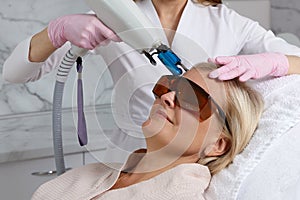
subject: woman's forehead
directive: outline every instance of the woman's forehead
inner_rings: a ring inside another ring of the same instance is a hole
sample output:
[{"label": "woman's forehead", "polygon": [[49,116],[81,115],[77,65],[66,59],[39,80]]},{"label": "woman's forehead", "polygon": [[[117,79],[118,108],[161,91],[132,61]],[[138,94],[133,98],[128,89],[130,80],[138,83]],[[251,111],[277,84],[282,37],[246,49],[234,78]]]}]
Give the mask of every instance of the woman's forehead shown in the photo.
[{"label": "woman's forehead", "polygon": [[219,80],[209,78],[208,75],[210,71],[208,70],[201,70],[201,68],[197,67],[199,68],[192,68],[182,76],[194,82],[201,87],[216,100],[221,103],[220,100],[225,98],[226,96],[224,85],[222,81],[217,81]]}]

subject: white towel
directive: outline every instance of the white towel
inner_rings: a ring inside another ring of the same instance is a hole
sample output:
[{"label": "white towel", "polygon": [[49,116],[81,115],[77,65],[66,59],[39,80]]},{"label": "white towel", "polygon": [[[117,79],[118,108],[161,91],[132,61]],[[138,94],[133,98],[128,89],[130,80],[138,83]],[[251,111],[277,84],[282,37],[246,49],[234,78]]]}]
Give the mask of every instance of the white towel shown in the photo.
[{"label": "white towel", "polygon": [[265,102],[265,110],[260,120],[258,128],[248,145],[241,154],[237,155],[233,163],[212,178],[210,185],[206,193],[206,198],[216,200],[221,199],[223,200],[236,199],[241,185],[245,179],[253,170],[260,161],[265,151],[274,141],[285,133],[298,122],[300,121],[300,75],[292,75],[283,77],[266,80],[254,81],[250,83],[251,86],[262,94]]},{"label": "white towel", "polygon": [[264,153],[260,161],[250,174],[244,180],[238,193],[237,200],[264,200],[268,199],[277,200],[300,200],[300,133],[300,124],[299,122],[287,132],[283,134],[280,138],[273,140],[272,145],[269,146]]}]

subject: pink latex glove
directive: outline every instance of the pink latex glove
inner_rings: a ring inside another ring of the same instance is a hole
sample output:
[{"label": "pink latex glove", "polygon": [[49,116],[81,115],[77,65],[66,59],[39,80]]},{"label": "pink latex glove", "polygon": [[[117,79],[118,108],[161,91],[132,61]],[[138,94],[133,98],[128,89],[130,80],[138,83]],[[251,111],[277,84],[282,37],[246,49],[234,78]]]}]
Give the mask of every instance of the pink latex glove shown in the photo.
[{"label": "pink latex glove", "polygon": [[79,47],[91,50],[95,48],[96,46],[100,45],[104,45],[108,44],[110,40],[120,42],[121,40],[116,34],[102,23],[95,15],[91,14],[76,14],[72,15],[63,16],[51,21],[48,26],[48,35],[54,47],[58,48],[62,46],[66,41],[70,41],[73,44]]},{"label": "pink latex glove", "polygon": [[209,58],[208,61],[216,64],[221,66],[221,67],[211,72],[209,75],[210,78],[217,78],[221,80],[229,80],[239,76],[239,81],[246,81],[250,79],[250,78],[255,79],[261,78],[269,75],[272,76],[281,76],[286,75],[288,70],[289,66],[288,58],[283,54],[279,53],[263,53],[261,54],[246,55],[232,56],[224,56],[216,57],[215,59]]}]

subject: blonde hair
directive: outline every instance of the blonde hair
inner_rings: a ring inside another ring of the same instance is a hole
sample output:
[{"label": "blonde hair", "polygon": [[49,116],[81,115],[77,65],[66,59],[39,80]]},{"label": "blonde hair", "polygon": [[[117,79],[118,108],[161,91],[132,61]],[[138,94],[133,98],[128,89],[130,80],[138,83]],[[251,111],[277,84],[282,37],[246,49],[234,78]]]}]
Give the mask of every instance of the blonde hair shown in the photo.
[{"label": "blonde hair", "polygon": [[[216,174],[221,170],[229,165],[233,160],[236,155],[242,152],[249,142],[253,134],[256,129],[261,115],[264,107],[264,104],[261,95],[256,91],[242,82],[237,79],[232,79],[234,80],[223,81],[224,87],[226,91],[226,96],[225,109],[223,108],[229,125],[230,131],[226,128],[224,123],[223,130],[223,134],[225,138],[229,143],[230,147],[228,149],[223,155],[216,157],[209,157],[201,158],[197,163],[205,165],[209,168],[211,174]],[[211,71],[217,68],[217,66],[213,64],[209,63],[201,63],[194,68],[201,70],[207,70]]]}]

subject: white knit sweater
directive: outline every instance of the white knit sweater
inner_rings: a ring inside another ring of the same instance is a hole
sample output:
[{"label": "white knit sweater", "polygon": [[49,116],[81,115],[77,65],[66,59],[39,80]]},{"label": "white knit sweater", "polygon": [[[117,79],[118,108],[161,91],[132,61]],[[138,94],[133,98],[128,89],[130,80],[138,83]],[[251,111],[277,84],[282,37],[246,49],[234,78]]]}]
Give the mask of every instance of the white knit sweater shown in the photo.
[{"label": "white knit sweater", "polygon": [[122,199],[139,200],[147,199],[160,200],[199,200],[204,199],[203,195],[204,191],[208,186],[211,177],[208,168],[199,164],[194,163],[190,164],[182,164],[156,176],[150,179],[124,188],[109,190],[114,184],[119,177],[121,165],[107,165],[100,163],[91,164],[69,171],[62,175],[42,185],[33,195],[32,200],[104,200],[118,200]]}]

